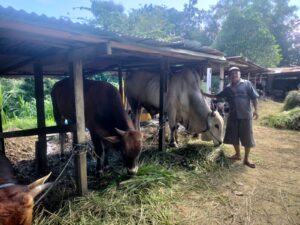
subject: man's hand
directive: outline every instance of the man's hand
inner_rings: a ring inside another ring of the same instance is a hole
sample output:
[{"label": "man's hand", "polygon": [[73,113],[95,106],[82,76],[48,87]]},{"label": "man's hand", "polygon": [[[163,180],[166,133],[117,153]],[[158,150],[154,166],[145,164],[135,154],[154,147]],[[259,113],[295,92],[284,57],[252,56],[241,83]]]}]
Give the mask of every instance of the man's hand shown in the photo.
[{"label": "man's hand", "polygon": [[255,120],[259,118],[259,115],[257,111],[254,111],[253,114],[253,119],[255,119]]}]

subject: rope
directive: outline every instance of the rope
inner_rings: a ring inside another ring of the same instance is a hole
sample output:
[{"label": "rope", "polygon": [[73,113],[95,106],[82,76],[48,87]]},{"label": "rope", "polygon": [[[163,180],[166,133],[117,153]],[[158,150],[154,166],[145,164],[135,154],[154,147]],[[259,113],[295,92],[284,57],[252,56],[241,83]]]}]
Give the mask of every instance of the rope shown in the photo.
[{"label": "rope", "polygon": [[37,201],[35,201],[35,206],[47,195],[58,182],[59,181],[66,170],[68,166],[71,162],[71,161],[75,154],[78,154],[79,152],[83,152],[89,149],[90,145],[88,144],[74,144],[72,149],[73,149],[72,153],[68,160],[67,161],[64,167],[58,176],[49,188],[41,195]]}]

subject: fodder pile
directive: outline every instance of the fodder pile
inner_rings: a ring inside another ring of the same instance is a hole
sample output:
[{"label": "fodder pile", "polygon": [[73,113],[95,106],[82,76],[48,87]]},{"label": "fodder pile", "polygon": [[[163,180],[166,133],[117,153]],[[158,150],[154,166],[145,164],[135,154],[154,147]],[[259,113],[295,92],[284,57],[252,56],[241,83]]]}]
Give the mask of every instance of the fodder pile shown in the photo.
[{"label": "fodder pile", "polygon": [[293,109],[288,111],[284,111],[276,114],[267,116],[262,119],[262,124],[265,125],[272,127],[281,129],[300,130],[300,107],[297,107]]},{"label": "fodder pile", "polygon": [[[69,199],[59,196],[59,193],[68,193],[68,191],[62,189],[68,189],[74,185],[68,185],[64,182],[65,186],[55,188],[52,193],[53,196],[49,197],[45,202],[46,208],[40,207],[35,216],[35,224],[41,224],[46,225],[51,224],[175,224],[180,220],[175,212],[173,203],[180,197],[187,186],[191,187],[195,185],[197,190],[201,182],[204,188],[208,188],[209,184],[203,184],[204,177],[216,172],[224,169],[223,166],[229,164],[223,154],[218,155],[217,162],[209,162],[205,159],[214,149],[212,145],[205,144],[200,141],[189,141],[177,149],[168,149],[165,151],[159,151],[155,148],[147,148],[140,157],[141,164],[137,175],[130,177],[117,171],[109,171],[101,179],[94,177],[89,177],[89,189],[92,190],[87,196],[81,197],[69,197]],[[52,202],[56,202],[57,208],[53,207]],[[59,204],[56,199],[62,200]],[[188,181],[193,179],[193,184]]]},{"label": "fodder pile", "polygon": [[300,107],[300,91],[290,91],[284,101],[284,103],[283,110],[286,111],[293,109],[297,107]]}]

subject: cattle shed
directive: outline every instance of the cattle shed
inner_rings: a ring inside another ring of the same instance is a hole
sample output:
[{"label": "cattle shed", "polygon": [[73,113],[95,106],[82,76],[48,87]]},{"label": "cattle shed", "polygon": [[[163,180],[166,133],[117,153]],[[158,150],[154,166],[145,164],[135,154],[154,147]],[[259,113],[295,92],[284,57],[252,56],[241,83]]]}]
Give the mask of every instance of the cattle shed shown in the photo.
[{"label": "cattle shed", "polygon": [[[1,119],[0,128],[1,151],[5,153],[4,144],[4,138],[38,135],[38,140],[36,146],[36,162],[39,171],[43,173],[47,170],[47,155],[46,134],[70,131],[74,132],[75,142],[81,144],[85,143],[83,84],[84,77],[100,73],[106,71],[110,71],[119,76],[120,84],[120,93],[122,93],[122,77],[127,71],[135,69],[158,69],[160,76],[160,116],[159,147],[162,151],[165,145],[164,140],[164,129],[165,117],[164,100],[167,88],[168,75],[171,69],[175,69],[182,65],[199,67],[203,72],[209,65],[219,69],[224,76],[224,67],[226,60],[222,53],[214,49],[202,46],[198,43],[179,39],[169,42],[161,42],[153,40],[127,36],[106,31],[85,24],[73,23],[67,20],[50,18],[43,15],[31,14],[11,8],[4,8],[0,6],[0,76],[8,78],[34,77],[37,114],[37,128],[19,131],[3,132]],[[76,123],[72,125],[46,127],[45,121],[43,81],[44,76],[70,76],[72,81],[75,101]],[[75,155],[75,172],[79,193],[83,194],[87,192],[86,157],[85,152],[81,151]]]},{"label": "cattle shed", "polygon": [[268,68],[269,72],[263,74],[263,77],[265,81],[266,87],[266,92],[270,95],[274,97],[276,99],[280,100],[284,99],[287,93],[292,90],[296,90],[299,88],[300,84],[300,69],[299,65],[294,67],[286,67],[272,68]]},{"label": "cattle shed", "polygon": [[247,58],[243,56],[229,56],[231,57],[226,57],[226,64],[225,64],[219,69],[220,67],[216,64],[211,65],[212,71],[212,75],[217,76],[218,76],[220,81],[219,84],[219,91],[224,89],[224,81],[226,77],[229,74],[228,69],[233,66],[241,68],[240,69],[242,78],[251,81],[255,87],[261,81],[263,77],[262,74],[267,72],[269,71],[268,69],[258,65],[253,62]]},{"label": "cattle shed", "polygon": [[261,82],[262,76],[262,74],[267,72],[269,71],[268,69],[258,65],[253,62],[247,58],[242,56],[234,56],[232,57],[228,57],[226,58],[228,62],[228,68],[232,66],[236,66],[240,68],[241,72],[241,76],[245,79],[250,80],[256,88],[257,83]]}]

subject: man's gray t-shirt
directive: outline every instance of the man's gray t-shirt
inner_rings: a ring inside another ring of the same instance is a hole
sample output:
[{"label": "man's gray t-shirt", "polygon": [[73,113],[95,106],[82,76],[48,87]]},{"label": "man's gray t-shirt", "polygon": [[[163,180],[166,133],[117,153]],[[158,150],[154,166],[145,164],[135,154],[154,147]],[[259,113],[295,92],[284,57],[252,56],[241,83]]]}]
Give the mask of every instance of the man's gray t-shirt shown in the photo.
[{"label": "man's gray t-shirt", "polygon": [[255,99],[259,97],[258,93],[256,91],[253,87],[250,81],[244,80],[245,79],[240,79],[240,81],[233,87],[229,84],[224,90],[217,94],[218,99],[219,98],[225,98],[225,100],[229,103],[230,107],[230,117],[228,118],[235,119],[251,119],[252,117],[252,111],[250,101]]}]

